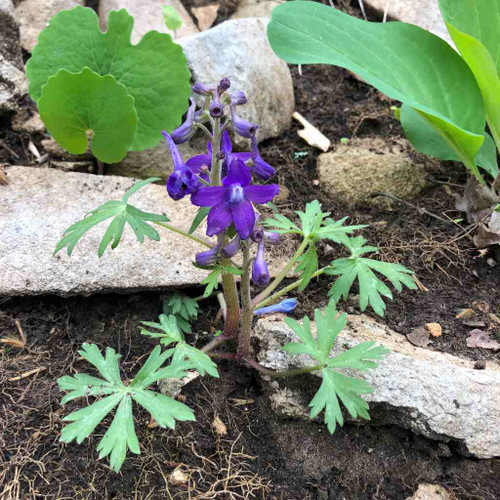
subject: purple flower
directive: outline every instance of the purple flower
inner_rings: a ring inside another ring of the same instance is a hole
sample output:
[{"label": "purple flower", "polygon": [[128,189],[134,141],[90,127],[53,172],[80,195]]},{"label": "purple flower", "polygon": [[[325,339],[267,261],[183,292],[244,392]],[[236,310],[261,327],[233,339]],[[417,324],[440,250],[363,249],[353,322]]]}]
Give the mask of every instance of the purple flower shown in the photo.
[{"label": "purple flower", "polygon": [[226,77],[225,77],[221,79],[219,83],[218,88],[221,93],[228,90],[229,89],[231,84],[229,79]]},{"label": "purple flower", "polygon": [[190,105],[187,112],[186,120],[176,129],[172,132],[171,136],[176,144],[180,144],[185,142],[192,138],[196,131],[194,126],[195,108],[195,104],[194,100],[190,97]]},{"label": "purple flower", "polygon": [[192,91],[197,94],[206,96],[207,95],[211,94],[216,88],[216,86],[212,85],[206,85],[200,82],[196,82],[192,87]]},{"label": "purple flower", "polygon": [[279,303],[274,305],[261,308],[254,311],[254,315],[261,315],[275,313],[289,313],[293,311],[297,305],[297,300],[294,298],[286,299]]},{"label": "purple flower", "polygon": [[251,153],[247,152],[235,153],[232,152],[232,142],[229,134],[227,130],[225,130],[222,135],[221,142],[221,151],[224,159],[222,167],[222,173],[223,177],[227,175],[229,165],[236,159],[238,159],[245,162],[251,157]]},{"label": "purple flower", "polygon": [[232,258],[238,251],[240,247],[241,239],[239,235],[237,235],[222,249],[221,254],[224,258]]},{"label": "purple flower", "polygon": [[251,137],[251,157],[253,165],[251,169],[255,176],[264,181],[270,179],[275,173],[275,169],[261,158],[258,148],[256,136]]},{"label": "purple flower", "polygon": [[247,103],[247,99],[245,95],[242,91],[237,91],[237,92],[230,94],[231,100],[231,102],[235,105],[242,105]]},{"label": "purple flower", "polygon": [[232,125],[235,132],[239,135],[245,138],[250,138],[254,136],[257,130],[258,126],[247,121],[241,118],[237,115],[235,109],[236,105],[232,100],[230,107],[231,111],[231,115]]},{"label": "purple flower", "polygon": [[280,234],[275,232],[268,231],[264,231],[264,240],[266,244],[277,245],[280,243]]},{"label": "purple flower", "polygon": [[221,101],[220,99],[220,95],[219,88],[216,88],[212,93],[213,97],[211,102],[209,108],[210,115],[214,118],[221,118],[224,114],[224,106]]},{"label": "purple flower", "polygon": [[257,285],[267,285],[270,281],[270,277],[267,265],[265,261],[264,252],[264,242],[265,241],[261,240],[258,245],[257,254],[252,266],[252,281]]},{"label": "purple flower", "polygon": [[255,222],[255,214],[252,203],[261,204],[266,203],[279,193],[279,185],[250,185],[251,179],[250,171],[241,160],[236,159],[231,162],[228,175],[223,180],[223,185],[206,187],[200,189],[192,195],[191,201],[194,205],[212,207],[207,217],[207,235],[212,236],[220,233],[233,224],[241,239],[247,239],[252,232]]},{"label": "purple flower", "polygon": [[189,165],[185,163],[180,152],[171,136],[165,131],[161,132],[165,138],[170,150],[174,165],[174,170],[167,180],[167,190],[170,196],[175,200],[180,200],[185,196],[196,192],[200,186],[200,181],[197,176],[200,172],[201,166]]}]

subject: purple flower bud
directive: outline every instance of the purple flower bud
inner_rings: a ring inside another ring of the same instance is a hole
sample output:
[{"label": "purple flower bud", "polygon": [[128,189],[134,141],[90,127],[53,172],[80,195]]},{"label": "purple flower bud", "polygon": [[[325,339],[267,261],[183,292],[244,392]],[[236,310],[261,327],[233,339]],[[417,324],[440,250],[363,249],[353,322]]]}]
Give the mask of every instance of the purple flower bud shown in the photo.
[{"label": "purple flower bud", "polygon": [[236,114],[235,110],[235,106],[232,102],[231,107],[231,115],[233,130],[239,135],[246,138],[250,138],[254,136],[257,130],[258,126],[247,121],[241,118]]},{"label": "purple flower bud", "polygon": [[241,239],[239,235],[237,235],[222,249],[221,254],[224,258],[232,258],[238,251],[240,247]]},{"label": "purple flower bud", "polygon": [[264,232],[264,240],[266,244],[276,245],[280,244],[280,234],[275,232],[265,231]]},{"label": "purple flower bud", "polygon": [[216,90],[216,87],[212,85],[205,85],[201,82],[197,82],[192,87],[192,91],[197,94],[206,96],[210,94]]},{"label": "purple flower bud", "polygon": [[195,134],[196,130],[194,126],[195,108],[195,104],[194,100],[190,97],[190,105],[187,112],[186,120],[176,129],[172,132],[171,136],[176,144],[180,144],[185,142],[189,140]]},{"label": "purple flower bud", "polygon": [[297,305],[297,301],[294,297],[289,299],[286,299],[279,303],[274,305],[261,308],[254,311],[254,315],[261,315],[275,313],[289,313],[293,311]]},{"label": "purple flower bud", "polygon": [[213,93],[213,99],[210,105],[209,109],[210,115],[214,118],[220,118],[223,116],[224,112],[224,106],[220,100],[220,96],[219,91],[217,88]]},{"label": "purple flower bud", "polygon": [[220,81],[218,88],[220,93],[221,93],[228,90],[229,89],[231,84],[229,79],[227,78],[222,78]]},{"label": "purple flower bud", "polygon": [[231,100],[232,104],[237,105],[242,105],[247,103],[247,99],[245,95],[242,91],[239,91],[232,94],[231,95]]},{"label": "purple flower bud", "polygon": [[260,243],[264,238],[264,232],[262,228],[256,225],[250,236],[253,242]]},{"label": "purple flower bud", "polygon": [[208,266],[213,265],[217,262],[219,250],[218,246],[206,251],[200,252],[195,255],[195,261],[197,265],[204,266]]},{"label": "purple flower bud", "polygon": [[258,148],[256,136],[251,137],[251,158],[253,165],[251,168],[253,174],[261,180],[265,181],[270,179],[275,173],[275,169],[261,158]]},{"label": "purple flower bud", "polygon": [[267,285],[270,281],[270,277],[267,265],[265,261],[264,254],[264,241],[262,240],[258,245],[257,254],[252,266],[252,280],[254,284],[259,285]]}]

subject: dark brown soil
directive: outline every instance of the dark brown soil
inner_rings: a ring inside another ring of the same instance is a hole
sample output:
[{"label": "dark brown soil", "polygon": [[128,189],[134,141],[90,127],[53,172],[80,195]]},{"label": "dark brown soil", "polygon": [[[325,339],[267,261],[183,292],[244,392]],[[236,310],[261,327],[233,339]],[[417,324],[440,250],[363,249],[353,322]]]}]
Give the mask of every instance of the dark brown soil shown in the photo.
[{"label": "dark brown soil", "polygon": [[[162,296],[151,293],[124,296],[111,294],[86,298],[61,299],[52,297],[24,299],[4,299],[0,316],[0,337],[16,333],[15,318],[19,321],[28,339],[28,350],[4,349],[0,359],[0,469],[1,499],[156,499],[171,498],[224,499],[259,498],[300,500],[309,499],[385,499],[396,500],[408,498],[421,482],[440,483],[462,499],[496,499],[500,490],[500,460],[472,460],[459,455],[453,447],[428,440],[393,426],[383,426],[384,408],[372,408],[373,422],[369,425],[347,425],[330,436],[323,424],[281,419],[269,411],[268,400],[255,373],[232,364],[222,363],[220,380],[201,379],[191,383],[183,391],[186,401],[197,413],[197,422],[179,425],[174,432],[148,427],[150,420],[145,413],[138,412],[136,428],[141,444],[141,455],[128,457],[119,476],[111,471],[106,460],[98,460],[95,448],[105,429],[102,425],[83,445],[57,443],[64,414],[82,403],[61,407],[56,379],[64,374],[91,371],[76,352],[83,341],[97,342],[101,347],[112,346],[123,354],[123,374],[132,375],[154,344],[152,340],[139,334],[139,320],[153,320],[161,310]],[[187,474],[187,484],[176,486],[169,481],[169,476],[177,467]],[[227,435],[217,435],[213,422],[217,416],[227,428]],[[311,391],[316,382],[305,377],[301,383]],[[9,380],[37,369],[38,372],[16,381]],[[209,330],[210,324],[202,319],[199,330]],[[209,314],[216,304],[208,304]]]},{"label": "dark brown soil", "polygon": [[[321,424],[280,419],[270,412],[259,378],[245,369],[222,363],[220,381],[204,379],[189,384],[183,394],[197,414],[197,423],[180,425],[175,432],[148,427],[148,415],[140,414],[135,426],[142,445],[140,457],[128,457],[120,475],[111,472],[106,461],[97,460],[96,445],[103,432],[103,427],[81,445],[57,443],[66,408],[62,409],[56,379],[64,374],[88,370],[88,365],[78,358],[77,349],[85,340],[116,348],[123,356],[124,373],[133,374],[154,343],[137,333],[139,320],[154,320],[161,310],[161,295],[146,293],[123,296],[114,294],[84,298],[6,298],[0,301],[0,337],[15,335],[17,319],[28,337],[28,350],[3,349],[0,353],[0,498],[109,499],[203,498],[350,499],[406,499],[423,482],[441,483],[463,499],[498,499],[500,490],[500,461],[496,460],[473,460],[459,455],[453,447],[433,442],[396,427],[383,425],[384,408],[374,407],[371,425],[348,425],[331,436]],[[295,122],[287,133],[262,145],[261,155],[278,169],[279,182],[291,191],[281,208],[291,214],[312,199],[319,199],[336,219],[349,215],[352,223],[372,224],[363,235],[381,248],[381,259],[400,262],[413,270],[427,291],[405,291],[390,302],[383,321],[404,335],[430,321],[443,325],[443,337],[434,340],[431,348],[477,359],[499,358],[491,351],[467,348],[465,340],[473,326],[455,317],[462,308],[474,308],[474,320],[497,336],[499,327],[489,314],[500,316],[500,256],[495,249],[481,256],[466,235],[466,222],[459,227],[443,223],[403,203],[393,205],[391,212],[367,208],[346,209],[317,185],[316,160],[319,152],[305,144],[298,136]],[[389,141],[401,141],[401,130],[390,109],[392,103],[344,70],[325,66],[307,66],[300,77],[293,67],[296,109],[334,142],[353,137],[384,137]],[[460,193],[466,179],[463,166],[424,159],[436,184],[416,200],[407,200],[441,217],[459,218],[451,193]],[[29,164],[34,160],[27,148],[30,138],[37,146],[42,137],[14,133],[5,117],[0,126],[0,163]],[[325,304],[329,281],[323,278],[301,295],[297,317]],[[216,305],[207,302],[197,331],[215,328],[206,318],[214,317]],[[179,465],[189,478],[187,485],[174,486],[167,478]],[[223,2],[217,23],[234,13],[235,3]],[[217,414],[229,430],[226,436],[218,436],[212,423]],[[321,259],[326,262],[341,254],[322,246]],[[8,380],[36,369],[42,369],[17,381]],[[202,6],[206,0],[193,0],[188,6]],[[343,305],[350,311],[357,309],[354,301]],[[315,384],[306,377],[303,384]],[[202,344],[204,338],[191,339]]]}]

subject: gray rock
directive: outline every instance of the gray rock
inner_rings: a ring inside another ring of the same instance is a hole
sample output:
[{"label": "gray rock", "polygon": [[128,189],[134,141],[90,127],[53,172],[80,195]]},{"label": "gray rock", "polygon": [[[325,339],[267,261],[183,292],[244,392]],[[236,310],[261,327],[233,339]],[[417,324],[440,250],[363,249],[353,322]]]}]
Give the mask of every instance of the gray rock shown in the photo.
[{"label": "gray rock", "polygon": [[85,5],[85,0],[42,0],[24,0],[17,5],[15,10],[16,18],[20,22],[21,41],[21,45],[26,51],[31,52],[37,42],[39,33],[46,27],[54,15],[61,10],[70,9],[78,5]]},{"label": "gray rock", "polygon": [[455,500],[456,496],[448,491],[444,487],[439,484],[432,484],[424,483],[419,485],[417,490],[412,496],[407,498],[407,500]]},{"label": "gray rock", "polygon": [[[64,231],[90,211],[109,200],[120,199],[135,181],[124,177],[98,176],[49,168],[11,166],[6,168],[7,185],[0,185],[0,233],[0,268],[2,272],[0,283],[0,295],[13,296],[21,295],[54,294],[64,296],[114,291],[159,290],[176,287],[197,285],[208,273],[192,266],[195,253],[204,249],[202,245],[165,229],[158,228],[162,238],[160,243],[149,239],[140,245],[129,227],[125,229],[122,240],[115,250],[107,250],[100,260],[97,255],[97,248],[108,224],[98,225],[82,238],[69,258],[63,250],[54,257],[53,252]],[[176,202],[167,197],[164,185],[149,185],[134,194],[131,203],[144,211],[167,214],[173,225],[188,230],[197,209],[186,199]],[[290,258],[286,250],[279,255],[268,260],[270,273],[275,275]],[[76,167],[74,163],[60,162],[62,167]],[[202,223],[197,234],[204,237],[205,229]]]},{"label": "gray rock", "polygon": [[[195,252],[202,250],[203,246],[169,231],[159,228],[162,238],[160,242],[147,240],[141,245],[128,227],[124,230],[123,240],[115,250],[106,252],[100,260],[97,255],[97,248],[105,230],[105,224],[96,227],[83,237],[69,258],[63,250],[55,257],[53,252],[65,229],[80,219],[90,210],[109,200],[121,198],[134,181],[126,178],[65,172],[54,169],[13,166],[6,168],[8,184],[0,187],[1,198],[0,211],[0,268],[2,272],[0,283],[0,295],[58,294],[63,296],[111,291],[154,290],[196,284],[207,274],[191,265]],[[175,203],[166,196],[164,186],[149,185],[135,194],[130,202],[143,210],[167,214],[174,224],[187,229],[196,210],[186,199]]]},{"label": "gray rock", "polygon": [[241,0],[238,5],[236,12],[231,16],[232,19],[243,18],[252,18],[250,17],[262,18],[260,17],[269,18],[270,17],[273,9],[282,3],[282,1],[270,0],[263,1],[257,0]]},{"label": "gray rock", "polygon": [[[292,79],[287,64],[274,54],[267,40],[266,30],[268,19],[237,19],[225,22],[209,30],[196,35],[180,39],[179,43],[184,49],[194,80],[206,83],[218,82],[222,77],[228,77],[231,81],[231,88],[246,93],[248,104],[238,107],[238,113],[244,118],[258,125],[257,137],[259,141],[277,136],[289,127],[295,106]],[[239,140],[238,144],[242,146],[245,142]]]},{"label": "gray rock", "polygon": [[[413,0],[390,0],[388,13],[391,18],[408,23],[414,24],[431,32],[442,38],[452,45],[453,45],[440,12],[437,0],[421,0],[417,1]],[[365,0],[365,3],[382,12],[384,12],[389,0]]]},{"label": "gray rock", "polygon": [[[367,373],[356,373],[368,381],[376,390],[366,398],[371,404],[372,412],[379,411],[384,415],[384,423],[394,423],[432,439],[460,442],[465,453],[481,458],[500,456],[500,366],[494,362],[488,362],[485,370],[473,370],[473,362],[447,354],[413,346],[404,337],[364,315],[349,316],[348,325],[340,335],[334,349],[337,352],[367,340],[372,340],[389,348],[392,352],[380,363],[378,368]],[[281,350],[281,346],[298,338],[284,323],[260,319],[254,331],[260,342],[259,362],[270,369],[283,370],[310,366],[315,363],[304,355],[292,357]],[[276,380],[270,383],[272,406],[279,412],[292,417],[305,418],[309,413],[307,407],[308,401],[298,388],[294,388],[293,382],[289,382],[286,389]]]},{"label": "gray rock", "polygon": [[340,201],[348,205],[371,205],[383,208],[390,208],[390,201],[384,197],[371,198],[376,192],[384,192],[403,199],[411,199],[418,195],[428,184],[427,177],[424,166],[414,162],[407,153],[410,149],[405,141],[391,143],[379,138],[354,139],[349,145],[339,145],[336,151],[321,154],[317,161],[319,182],[333,196]]},{"label": "gray rock", "polygon": [[161,33],[167,33],[174,35],[166,26],[163,18],[162,7],[165,5],[171,5],[182,18],[183,24],[179,30],[175,33],[176,38],[194,34],[199,31],[189,14],[182,4],[179,0],[100,0],[99,5],[99,14],[101,27],[104,31],[107,26],[108,13],[112,10],[118,10],[125,8],[134,18],[134,26],[131,38],[133,44],[137,44],[140,40],[148,31],[155,30]]},{"label": "gray rock", "polygon": [[14,7],[11,0],[0,0],[0,115],[9,114],[18,110],[18,101],[27,93],[28,89],[27,81],[24,74],[21,50],[19,46],[19,28],[15,18],[15,14]]}]

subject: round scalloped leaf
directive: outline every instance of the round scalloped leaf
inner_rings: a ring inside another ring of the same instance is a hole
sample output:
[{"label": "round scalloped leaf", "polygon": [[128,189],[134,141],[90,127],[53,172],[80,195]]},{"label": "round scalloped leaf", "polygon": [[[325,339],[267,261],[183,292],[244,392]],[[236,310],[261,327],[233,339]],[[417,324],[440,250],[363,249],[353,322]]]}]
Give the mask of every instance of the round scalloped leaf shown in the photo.
[{"label": "round scalloped leaf", "polygon": [[40,99],[43,85],[62,68],[77,73],[87,67],[102,76],[110,74],[123,85],[134,99],[138,118],[138,129],[129,150],[138,151],[156,146],[162,139],[161,130],[171,131],[179,125],[187,108],[190,94],[190,74],[185,56],[180,46],[174,43],[169,35],[150,30],[137,45],[131,45],[130,38],[134,19],[124,10],[109,12],[107,33],[100,32],[98,17],[92,9],[78,6],[72,9],[59,12],[51,21],[48,27],[39,34],[38,42],[27,65],[27,74],[30,84],[30,94],[36,102]]},{"label": "round scalloped leaf", "polygon": [[81,73],[71,73],[62,69],[44,85],[38,105],[41,118],[52,136],[63,148],[74,154],[81,154],[87,149],[89,131],[92,138],[91,143],[92,153],[100,160],[107,163],[119,162],[125,156],[136,134],[138,120],[133,97],[128,94],[125,86],[117,82],[113,76],[101,76],[86,67]]}]

